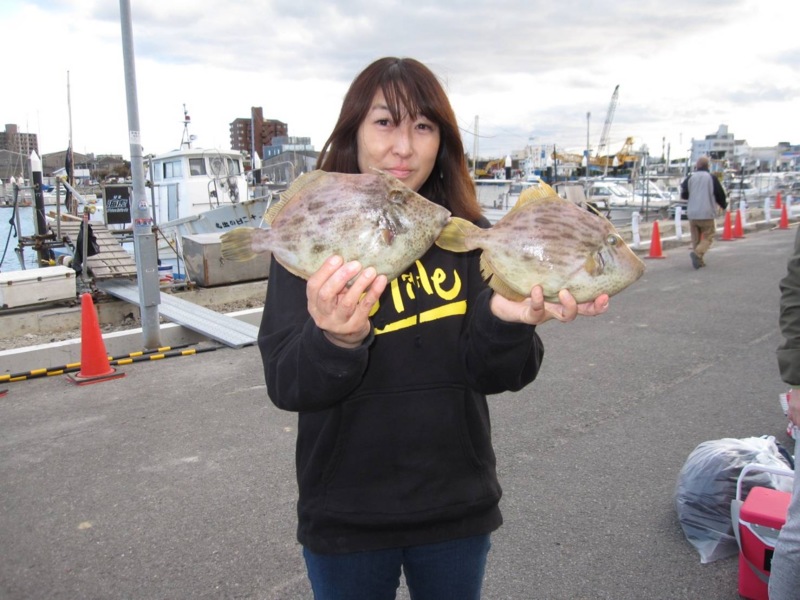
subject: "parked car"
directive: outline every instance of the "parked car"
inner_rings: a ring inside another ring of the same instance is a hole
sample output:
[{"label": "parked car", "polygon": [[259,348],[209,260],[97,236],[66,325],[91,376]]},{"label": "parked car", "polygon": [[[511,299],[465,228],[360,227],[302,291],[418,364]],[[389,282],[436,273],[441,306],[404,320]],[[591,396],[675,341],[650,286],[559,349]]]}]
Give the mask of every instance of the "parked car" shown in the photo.
[{"label": "parked car", "polygon": [[617,207],[622,207],[635,205],[636,201],[632,193],[615,182],[599,181],[591,182],[586,192],[586,196],[589,202],[597,204],[603,203],[610,208]]},{"label": "parked car", "polygon": [[556,182],[555,187],[558,194],[562,197],[574,203],[579,206],[584,207],[591,211],[602,215],[608,217],[610,213],[609,207],[606,201],[601,198],[597,198],[593,201],[589,201],[586,196],[583,182],[577,181]]}]

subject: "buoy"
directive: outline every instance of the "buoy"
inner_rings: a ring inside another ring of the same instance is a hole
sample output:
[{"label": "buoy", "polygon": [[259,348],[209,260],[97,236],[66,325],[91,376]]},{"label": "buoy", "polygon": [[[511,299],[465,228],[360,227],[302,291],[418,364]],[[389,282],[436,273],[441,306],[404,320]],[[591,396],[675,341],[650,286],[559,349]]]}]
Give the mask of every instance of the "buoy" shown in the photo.
[{"label": "buoy", "polygon": [[70,373],[66,376],[76,384],[82,385],[100,382],[123,377],[126,374],[111,367],[102,336],[92,298],[88,292],[81,295],[81,370],[77,373]]}]

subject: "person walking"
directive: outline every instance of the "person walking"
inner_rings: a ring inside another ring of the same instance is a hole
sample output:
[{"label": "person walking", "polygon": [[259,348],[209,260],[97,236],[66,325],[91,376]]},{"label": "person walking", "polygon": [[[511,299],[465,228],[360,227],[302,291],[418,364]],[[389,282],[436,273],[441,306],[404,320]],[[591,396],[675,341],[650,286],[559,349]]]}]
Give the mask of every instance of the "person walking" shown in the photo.
[{"label": "person walking", "polygon": [[[795,236],[794,252],[788,263],[786,276],[780,282],[781,295],[779,324],[784,341],[777,351],[778,364],[782,381],[791,387],[788,400],[789,409],[788,414],[790,420],[796,427],[800,427],[800,229]],[[800,596],[800,477],[795,476],[793,491],[786,521],[779,534],[772,561],[769,584],[769,600],[797,600]],[[800,440],[799,429],[795,429],[795,458],[800,450]]]},{"label": "person walking", "polygon": [[[258,341],[269,397],[278,408],[298,412],[296,467],[299,492],[297,533],[315,600],[395,599],[402,571],[414,600],[479,600],[492,532],[501,525],[500,496],[487,395],[519,390],[535,379],[544,354],[537,326],[551,319],[573,321],[578,315],[597,316],[608,309],[608,294],[579,305],[567,290],[561,290],[558,303],[545,302],[540,285],[523,302],[512,302],[493,292],[481,276],[479,251],[452,253],[435,246],[391,283],[369,266],[333,255],[306,281],[293,275],[273,259]],[[408,187],[459,216],[487,227],[467,167],[456,117],[439,80],[426,66],[414,59],[386,57],[373,62],[354,79],[344,99],[339,118],[318,159],[317,168],[332,172],[365,173],[377,168],[398,178]]]},{"label": "person walking", "polygon": [[717,205],[723,209],[727,208],[726,194],[719,180],[709,172],[709,157],[703,155],[696,161],[695,171],[682,182],[681,189],[681,199],[688,200],[687,209],[691,239],[690,259],[695,270],[705,266],[704,256],[712,244],[716,230],[715,217],[718,211]]}]

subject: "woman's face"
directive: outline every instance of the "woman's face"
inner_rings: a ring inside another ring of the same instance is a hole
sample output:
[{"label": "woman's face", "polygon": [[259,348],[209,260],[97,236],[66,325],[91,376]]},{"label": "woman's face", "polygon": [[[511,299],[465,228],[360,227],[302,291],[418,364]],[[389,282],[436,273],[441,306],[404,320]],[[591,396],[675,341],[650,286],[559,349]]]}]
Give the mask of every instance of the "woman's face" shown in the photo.
[{"label": "woman's face", "polygon": [[394,123],[382,91],[378,90],[373,99],[371,107],[364,120],[359,127],[357,137],[359,169],[361,173],[369,173],[371,169],[378,169],[389,173],[399,179],[412,190],[418,191],[430,175],[434,167],[440,143],[439,127],[420,114],[413,120],[405,113],[399,123]]}]

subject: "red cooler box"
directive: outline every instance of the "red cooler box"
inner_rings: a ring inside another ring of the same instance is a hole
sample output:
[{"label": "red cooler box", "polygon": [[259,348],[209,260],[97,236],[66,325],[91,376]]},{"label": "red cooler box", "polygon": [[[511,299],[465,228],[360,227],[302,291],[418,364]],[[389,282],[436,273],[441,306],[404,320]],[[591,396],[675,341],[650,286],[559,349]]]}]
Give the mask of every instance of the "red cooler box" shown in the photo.
[{"label": "red cooler box", "polygon": [[740,476],[737,488],[737,499],[731,506],[738,505],[738,519],[734,511],[733,527],[738,528],[736,533],[739,541],[739,563],[738,586],[739,594],[750,600],[768,600],[768,583],[770,574],[772,557],[779,532],[785,522],[791,497],[790,493],[762,487],[752,487],[744,502],[740,502],[742,476],[752,467],[782,475],[793,476],[793,472],[762,468],[758,465],[747,465]]}]

